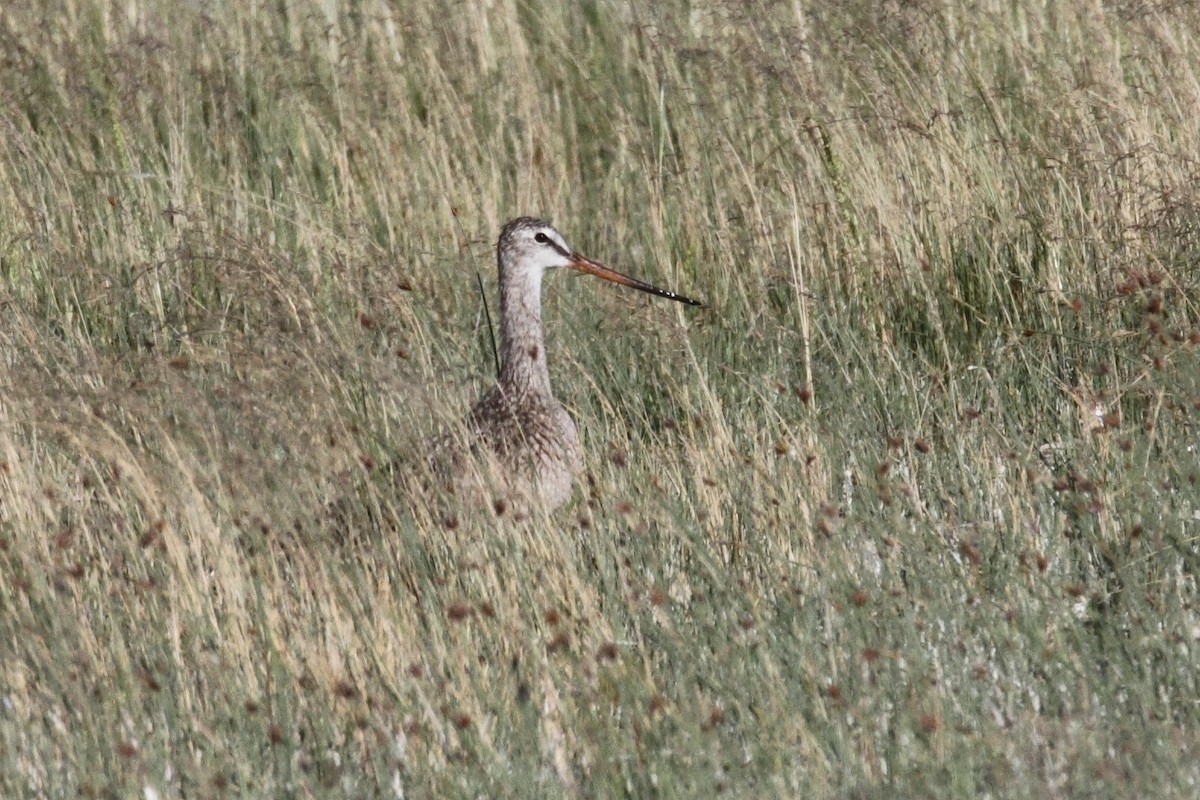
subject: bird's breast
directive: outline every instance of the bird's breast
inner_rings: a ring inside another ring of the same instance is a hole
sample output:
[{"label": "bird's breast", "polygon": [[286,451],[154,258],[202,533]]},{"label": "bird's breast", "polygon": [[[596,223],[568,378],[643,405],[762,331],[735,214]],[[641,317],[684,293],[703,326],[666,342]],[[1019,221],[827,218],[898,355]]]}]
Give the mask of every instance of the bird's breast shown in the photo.
[{"label": "bird's breast", "polygon": [[517,488],[539,494],[552,509],[569,500],[574,480],[582,466],[582,452],[576,426],[564,408],[553,398],[513,395],[496,387],[484,397],[472,412],[471,425],[480,440],[492,450],[505,469],[507,480]]}]

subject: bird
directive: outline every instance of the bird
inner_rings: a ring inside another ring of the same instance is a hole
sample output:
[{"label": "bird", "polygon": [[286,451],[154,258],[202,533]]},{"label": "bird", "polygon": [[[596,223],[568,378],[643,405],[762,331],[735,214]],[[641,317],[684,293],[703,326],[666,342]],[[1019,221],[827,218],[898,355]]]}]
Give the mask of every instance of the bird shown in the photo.
[{"label": "bird", "polygon": [[549,221],[523,215],[504,224],[496,246],[500,302],[499,373],[494,385],[474,405],[465,422],[466,440],[448,436],[439,437],[428,458],[438,471],[451,476],[451,485],[462,480],[466,450],[475,455],[490,453],[496,460],[502,481],[511,488],[531,496],[552,512],[569,500],[575,479],[582,470],[583,454],[578,431],[570,415],[554,395],[550,378],[541,317],[541,287],[546,272],[567,267],[608,281],[692,306],[704,306],[701,302],[658,287],[616,271],[575,251]]}]

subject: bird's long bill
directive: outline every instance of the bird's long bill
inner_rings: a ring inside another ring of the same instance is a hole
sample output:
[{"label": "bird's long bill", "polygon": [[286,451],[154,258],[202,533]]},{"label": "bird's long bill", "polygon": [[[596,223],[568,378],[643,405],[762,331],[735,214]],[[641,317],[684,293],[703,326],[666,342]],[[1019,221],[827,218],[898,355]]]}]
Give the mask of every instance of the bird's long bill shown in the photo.
[{"label": "bird's long bill", "polygon": [[571,268],[590,274],[615,283],[655,295],[695,306],[703,306],[701,302],[655,286],[623,274],[591,260],[577,253],[571,253],[569,259]]}]

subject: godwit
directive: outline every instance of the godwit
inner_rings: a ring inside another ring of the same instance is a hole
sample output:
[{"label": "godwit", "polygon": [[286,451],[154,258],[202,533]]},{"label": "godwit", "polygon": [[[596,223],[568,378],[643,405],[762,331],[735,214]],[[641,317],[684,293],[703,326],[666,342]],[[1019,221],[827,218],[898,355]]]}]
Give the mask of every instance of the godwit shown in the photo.
[{"label": "godwit", "polygon": [[[573,481],[581,468],[582,454],[577,430],[570,416],[553,395],[544,347],[540,297],[543,274],[549,270],[567,267],[642,291],[695,306],[703,304],[614,271],[575,252],[552,225],[540,219],[521,217],[509,221],[502,230],[497,245],[500,299],[500,371],[496,384],[475,404],[466,422],[470,448],[485,447],[495,454],[507,485],[538,497],[550,510],[559,507],[570,497]],[[461,451],[453,454],[455,479],[462,474]],[[445,459],[447,439],[433,456],[435,462]]]}]

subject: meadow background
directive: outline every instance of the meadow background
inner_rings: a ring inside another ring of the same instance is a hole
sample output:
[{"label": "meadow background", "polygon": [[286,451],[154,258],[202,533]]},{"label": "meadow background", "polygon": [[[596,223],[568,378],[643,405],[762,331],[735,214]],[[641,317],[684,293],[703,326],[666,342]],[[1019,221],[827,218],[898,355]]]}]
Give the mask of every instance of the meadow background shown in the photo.
[{"label": "meadow background", "polygon": [[[17,0],[0,7],[0,789],[2,797],[947,797],[1195,797],[1200,790],[1200,455],[1200,11],[1195,4],[1084,0],[856,2],[581,2]],[[582,253],[708,304],[695,310],[575,275],[550,275],[544,291],[552,376],[585,441],[588,474],[565,509],[522,519],[443,510],[395,492],[377,468],[459,419],[494,375],[477,272],[495,313],[494,237],[516,214],[548,215]]]}]

